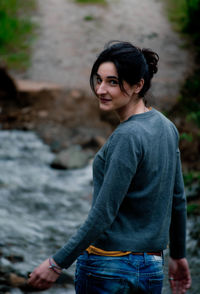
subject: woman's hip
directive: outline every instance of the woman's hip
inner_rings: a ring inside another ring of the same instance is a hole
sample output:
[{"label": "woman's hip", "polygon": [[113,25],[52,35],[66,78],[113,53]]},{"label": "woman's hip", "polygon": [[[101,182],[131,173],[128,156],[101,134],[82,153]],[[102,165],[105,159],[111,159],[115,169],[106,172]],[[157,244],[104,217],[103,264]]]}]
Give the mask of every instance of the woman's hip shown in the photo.
[{"label": "woman's hip", "polygon": [[142,255],[137,255],[131,254],[119,257],[101,256],[85,253],[79,257],[77,261],[75,279],[76,293],[86,294],[95,293],[99,294],[116,293],[161,293],[163,277],[163,257],[160,257],[152,255],[148,255],[145,253]]}]

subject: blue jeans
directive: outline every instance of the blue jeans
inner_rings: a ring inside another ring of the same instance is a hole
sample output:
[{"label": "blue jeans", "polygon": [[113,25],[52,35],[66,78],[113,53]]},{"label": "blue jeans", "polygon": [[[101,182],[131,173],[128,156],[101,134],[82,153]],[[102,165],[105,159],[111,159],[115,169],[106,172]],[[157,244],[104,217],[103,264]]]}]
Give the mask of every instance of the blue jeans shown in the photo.
[{"label": "blue jeans", "polygon": [[163,275],[163,257],[152,255],[148,255],[145,253],[142,255],[135,255],[131,254],[120,257],[109,257],[90,254],[84,251],[84,255],[79,256],[76,266],[75,283],[76,294],[128,294],[135,293],[161,294],[162,289]]}]

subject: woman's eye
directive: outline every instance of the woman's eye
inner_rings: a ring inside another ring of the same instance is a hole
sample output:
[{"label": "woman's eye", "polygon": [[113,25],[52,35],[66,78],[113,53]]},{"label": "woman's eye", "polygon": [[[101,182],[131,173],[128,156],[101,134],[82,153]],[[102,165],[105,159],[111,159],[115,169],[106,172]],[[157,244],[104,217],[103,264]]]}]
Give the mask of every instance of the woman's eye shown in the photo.
[{"label": "woman's eye", "polygon": [[116,80],[110,80],[110,84],[113,85],[118,85],[118,81]]},{"label": "woman's eye", "polygon": [[96,83],[99,84],[101,83],[101,79],[97,77],[96,79]]}]

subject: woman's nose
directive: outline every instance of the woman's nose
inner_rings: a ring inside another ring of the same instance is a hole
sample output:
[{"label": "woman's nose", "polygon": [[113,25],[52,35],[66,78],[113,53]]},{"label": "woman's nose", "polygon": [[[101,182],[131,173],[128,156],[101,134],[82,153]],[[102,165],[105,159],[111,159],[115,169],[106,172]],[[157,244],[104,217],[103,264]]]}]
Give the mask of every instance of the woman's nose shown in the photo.
[{"label": "woman's nose", "polygon": [[96,93],[99,95],[105,94],[106,92],[106,87],[105,83],[101,82],[103,83],[97,85]]}]

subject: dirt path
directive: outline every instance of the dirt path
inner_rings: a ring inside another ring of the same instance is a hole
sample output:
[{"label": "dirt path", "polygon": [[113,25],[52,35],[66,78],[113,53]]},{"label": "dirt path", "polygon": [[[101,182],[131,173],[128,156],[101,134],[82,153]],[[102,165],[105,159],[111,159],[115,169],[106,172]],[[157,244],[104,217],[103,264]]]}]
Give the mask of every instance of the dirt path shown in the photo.
[{"label": "dirt path", "polygon": [[157,106],[166,109],[174,102],[174,97],[177,95],[180,83],[183,79],[185,73],[190,65],[189,53],[182,49],[183,42],[177,34],[173,32],[167,19],[163,11],[162,0],[107,0],[108,4],[106,6],[98,5],[82,5],[78,4],[73,0],[38,0],[38,13],[34,17],[35,21],[40,24],[39,36],[37,40],[34,44],[32,60],[32,65],[29,70],[20,77],[37,81],[45,81],[57,83],[63,85],[67,88],[78,88],[90,91],[88,82],[90,70],[97,53],[101,51],[105,43],[111,39],[124,40],[128,40],[139,46],[153,48],[160,56],[160,67],[154,83],[153,92]]}]

